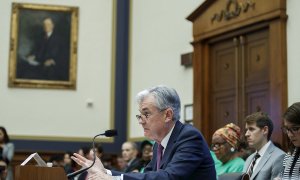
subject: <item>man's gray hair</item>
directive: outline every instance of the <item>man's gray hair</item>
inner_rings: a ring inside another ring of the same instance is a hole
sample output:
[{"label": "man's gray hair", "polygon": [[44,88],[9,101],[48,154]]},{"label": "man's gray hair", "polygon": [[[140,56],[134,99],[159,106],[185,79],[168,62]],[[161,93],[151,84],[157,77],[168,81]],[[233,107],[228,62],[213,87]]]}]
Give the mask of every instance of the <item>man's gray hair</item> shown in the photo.
[{"label": "man's gray hair", "polygon": [[181,106],[180,99],[175,89],[164,86],[163,85],[159,85],[148,89],[146,89],[138,93],[136,97],[137,103],[140,104],[143,102],[144,98],[150,96],[148,95],[153,95],[153,96],[156,100],[156,106],[160,111],[170,108],[173,110],[173,121],[176,121],[180,119],[180,112]]},{"label": "man's gray hair", "polygon": [[136,143],[131,141],[127,141],[122,144],[130,144],[133,150],[134,150],[138,151],[138,147]]}]

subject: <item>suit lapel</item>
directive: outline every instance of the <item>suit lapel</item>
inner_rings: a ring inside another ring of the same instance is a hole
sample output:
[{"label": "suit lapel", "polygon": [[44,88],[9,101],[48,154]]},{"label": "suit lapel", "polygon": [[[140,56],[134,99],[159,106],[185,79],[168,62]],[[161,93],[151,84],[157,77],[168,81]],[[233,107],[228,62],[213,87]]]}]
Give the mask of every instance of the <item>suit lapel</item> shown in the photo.
[{"label": "suit lapel", "polygon": [[244,172],[248,172],[248,169],[251,167],[249,167],[255,155],[255,153],[251,154],[245,163],[244,167],[248,167],[245,169],[244,168]]},{"label": "suit lapel", "polygon": [[273,143],[271,143],[268,148],[264,154],[262,158],[259,162],[259,163],[255,169],[251,177],[251,179],[254,179],[255,177],[260,171],[264,166],[267,161],[268,161],[271,156],[271,154],[274,150],[274,146]]},{"label": "suit lapel", "polygon": [[180,121],[177,121],[175,124],[175,126],[172,133],[170,137],[166,148],[163,155],[162,160],[160,164],[160,168],[165,167],[164,164],[166,164],[167,161],[170,156],[173,149],[173,146],[175,143],[183,125]]}]

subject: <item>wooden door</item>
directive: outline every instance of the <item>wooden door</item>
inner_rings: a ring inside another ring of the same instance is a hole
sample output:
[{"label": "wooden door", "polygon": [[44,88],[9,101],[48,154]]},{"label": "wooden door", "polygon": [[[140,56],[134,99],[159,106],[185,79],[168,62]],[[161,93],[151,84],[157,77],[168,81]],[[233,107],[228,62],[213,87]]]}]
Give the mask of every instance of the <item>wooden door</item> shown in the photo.
[{"label": "wooden door", "polygon": [[187,17],[193,24],[193,43],[194,50],[193,54],[194,92],[193,104],[194,108],[194,125],[201,130],[207,141],[210,142],[212,133],[218,128],[229,122],[234,122],[243,127],[243,120],[246,115],[256,111],[264,111],[268,113],[273,121],[274,125],[274,130],[272,135],[272,139],[280,143],[284,142],[281,129],[282,115],[287,107],[287,83],[286,28],[287,17],[286,10],[286,0],[235,0],[225,1],[207,0]]},{"label": "wooden door", "polygon": [[268,69],[270,60],[268,56],[269,50],[268,29],[264,29],[235,36],[212,43],[210,46],[211,66],[210,64],[211,81],[210,85],[211,93],[211,102],[210,106],[211,112],[211,135],[217,129],[231,122],[237,124],[243,129],[245,116],[257,111],[262,111],[270,114],[270,99],[269,92],[270,78]]},{"label": "wooden door", "polygon": [[238,69],[236,61],[236,48],[232,38],[227,39],[211,44],[211,66],[210,64],[211,80],[210,86],[211,92],[211,103],[210,107],[211,111],[211,134],[217,129],[231,122],[238,124],[237,108],[237,100],[236,95],[237,84],[236,80],[237,74]]},{"label": "wooden door", "polygon": [[245,116],[254,112],[260,111],[265,112],[269,114],[271,113],[270,98],[270,76],[272,76],[269,70],[270,64],[269,51],[269,42],[268,29],[264,29],[255,32],[244,35],[240,37],[241,43],[241,57],[242,65],[244,70],[241,82],[241,93],[242,97],[245,101],[242,103],[243,111],[240,118],[243,118]]}]

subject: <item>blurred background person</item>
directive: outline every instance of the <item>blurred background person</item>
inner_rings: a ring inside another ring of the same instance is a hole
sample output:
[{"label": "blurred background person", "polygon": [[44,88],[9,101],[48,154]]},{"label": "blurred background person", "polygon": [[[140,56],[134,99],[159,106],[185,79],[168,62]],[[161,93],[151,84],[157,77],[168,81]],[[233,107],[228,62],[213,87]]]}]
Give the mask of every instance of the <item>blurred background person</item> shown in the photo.
[{"label": "blurred background person", "polygon": [[7,180],[13,180],[12,166],[11,168],[10,163],[12,161],[14,154],[14,144],[10,142],[10,140],[7,132],[5,128],[1,126],[0,129],[0,159],[3,159],[6,163],[8,167],[7,178]]},{"label": "blurred background person", "polygon": [[151,160],[153,155],[153,146],[152,142],[148,140],[144,140],[141,144],[141,158],[139,164],[139,166],[133,171],[135,172],[139,172],[143,173],[144,171],[144,169],[148,164]]},{"label": "blurred background person", "polygon": [[256,150],[254,149],[249,147],[246,141],[245,140],[241,140],[241,142],[240,142],[238,151],[239,157],[240,157],[245,160]]},{"label": "blurred background person", "polygon": [[[90,153],[92,149],[91,147],[85,146],[83,147],[78,150],[78,154],[79,154],[90,160],[93,160],[93,155],[94,154]],[[88,172],[86,171],[84,172],[79,175],[74,177],[75,180],[77,179],[80,180],[85,180],[87,177]]]},{"label": "blurred background person", "polygon": [[5,180],[7,176],[7,166],[6,162],[2,159],[0,159],[0,180]]},{"label": "blurred background person", "polygon": [[129,142],[127,142],[123,143],[122,148],[122,156],[125,162],[127,163],[125,168],[124,171],[125,172],[131,172],[137,169],[140,171],[139,160],[137,157],[138,153],[138,149],[136,143],[127,141]]},{"label": "blurred background person", "polygon": [[48,161],[49,162],[51,162],[53,167],[64,167],[64,159],[63,155],[54,155],[50,157]]},{"label": "blurred background person", "polygon": [[68,174],[74,172],[78,169],[77,166],[77,165],[74,160],[71,159],[71,157],[73,153],[71,151],[67,151],[64,155],[63,163],[64,165],[64,169],[67,175]]},{"label": "blurred background person", "polygon": [[95,151],[96,155],[100,160],[102,158],[103,154],[103,146],[102,148],[101,144],[97,144],[96,146],[95,144]]},{"label": "blurred background person", "polygon": [[217,158],[221,163],[217,162],[218,164],[216,167],[216,171],[218,176],[222,174],[229,173],[238,172],[242,172],[245,161],[241,158],[239,156],[238,151],[240,139],[240,128],[236,125],[232,123],[230,123],[219,129],[213,134],[212,141],[212,149]]},{"label": "blurred background person", "polygon": [[295,179],[300,179],[300,157],[299,159],[300,153],[300,102],[297,102],[290,106],[286,111],[283,116],[283,125],[282,129],[283,133],[287,134],[289,142],[289,150],[287,154],[285,156],[283,162],[283,166],[281,174],[281,179],[285,180],[290,179],[294,180]]},{"label": "blurred background person", "polygon": [[124,160],[122,156],[123,155],[117,157],[117,167],[115,168],[117,171],[124,172],[125,168],[126,168],[126,164],[127,164],[125,160]]}]

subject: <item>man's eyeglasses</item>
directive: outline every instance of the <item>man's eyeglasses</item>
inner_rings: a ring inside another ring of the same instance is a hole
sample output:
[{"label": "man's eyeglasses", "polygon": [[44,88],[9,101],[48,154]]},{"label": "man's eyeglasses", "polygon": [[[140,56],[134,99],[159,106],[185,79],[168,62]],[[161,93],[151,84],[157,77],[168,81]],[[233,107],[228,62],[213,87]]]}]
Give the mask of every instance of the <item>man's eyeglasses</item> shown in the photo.
[{"label": "man's eyeglasses", "polygon": [[300,126],[294,126],[289,128],[287,127],[283,127],[281,128],[283,132],[283,133],[288,134],[288,132],[292,133],[293,134],[299,133]]},{"label": "man's eyeglasses", "polygon": [[[150,113],[144,113],[146,114],[142,114],[136,115],[136,117],[138,121],[140,120],[144,121],[142,120],[148,120],[151,115]],[[164,108],[166,109],[159,110],[159,112],[157,113],[159,113],[169,108]]]},{"label": "man's eyeglasses", "polygon": [[211,149],[216,148],[217,149],[221,148],[221,146],[227,143],[226,141],[222,143],[212,143],[211,145]]}]

